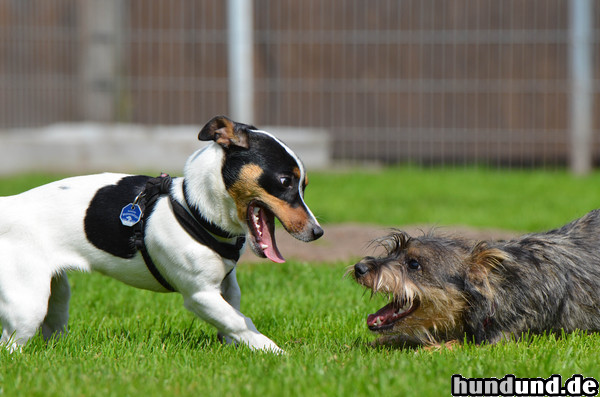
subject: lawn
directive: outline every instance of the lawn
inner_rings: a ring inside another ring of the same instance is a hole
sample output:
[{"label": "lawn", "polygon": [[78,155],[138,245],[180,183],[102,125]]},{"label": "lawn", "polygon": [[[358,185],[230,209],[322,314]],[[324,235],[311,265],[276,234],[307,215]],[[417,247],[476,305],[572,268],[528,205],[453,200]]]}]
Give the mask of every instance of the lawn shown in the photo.
[{"label": "lawn", "polygon": [[[507,374],[523,377],[547,377],[560,373],[564,379],[574,374],[600,378],[597,354],[600,349],[600,335],[532,336],[525,342],[510,342],[492,346],[467,345],[451,351],[402,350],[385,348],[373,349],[368,345],[374,338],[365,327],[365,316],[383,304],[382,298],[372,298],[350,280],[342,277],[348,263],[310,263],[294,262],[278,265],[264,262],[259,264],[239,264],[238,276],[242,292],[242,311],[253,319],[258,328],[288,352],[285,356],[278,356],[220,345],[215,331],[183,308],[181,297],[175,294],[156,294],[131,288],[97,274],[70,274],[72,288],[70,332],[67,337],[47,344],[38,336],[22,352],[12,355],[0,349],[0,395],[65,396],[112,395],[293,396],[381,395],[392,396],[428,396],[449,395],[452,374],[461,374],[465,377],[502,377]],[[364,222],[395,226],[416,223],[456,224],[524,231],[540,230],[558,226],[600,205],[600,173],[579,179],[558,171],[499,171],[474,168],[458,169],[427,169],[405,167],[377,171],[312,173],[305,198],[322,223]],[[51,176],[28,176],[0,179],[0,195],[12,194],[56,178]]]},{"label": "lawn", "polygon": [[496,228],[518,231],[539,231],[559,226],[596,208],[600,208],[600,172],[584,177],[574,177],[567,172],[559,171],[498,170],[482,168],[436,168],[400,167],[371,172],[315,173],[309,174],[310,182],[306,192],[306,198],[314,213],[325,223],[354,222],[366,222],[391,226],[414,224],[465,225],[483,228]]}]

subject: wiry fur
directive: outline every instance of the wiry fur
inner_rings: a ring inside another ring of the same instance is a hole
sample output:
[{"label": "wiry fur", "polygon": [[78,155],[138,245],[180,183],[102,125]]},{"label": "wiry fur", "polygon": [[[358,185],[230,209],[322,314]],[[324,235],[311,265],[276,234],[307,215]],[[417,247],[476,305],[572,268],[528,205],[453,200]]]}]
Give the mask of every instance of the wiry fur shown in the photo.
[{"label": "wiry fur", "polygon": [[[525,332],[534,333],[583,330],[600,331],[600,210],[596,210],[560,228],[544,233],[529,234],[510,241],[471,242],[462,239],[428,234],[414,238],[398,229],[378,242],[386,250],[382,256],[364,258],[350,270],[356,281],[368,288],[375,294],[388,294],[396,302],[417,302],[419,307],[404,317],[380,327],[369,317],[373,331],[386,335],[395,335],[399,340],[427,344],[466,338],[477,343],[495,343],[511,334],[518,338]],[[419,263],[419,269],[409,268],[411,260]]]}]

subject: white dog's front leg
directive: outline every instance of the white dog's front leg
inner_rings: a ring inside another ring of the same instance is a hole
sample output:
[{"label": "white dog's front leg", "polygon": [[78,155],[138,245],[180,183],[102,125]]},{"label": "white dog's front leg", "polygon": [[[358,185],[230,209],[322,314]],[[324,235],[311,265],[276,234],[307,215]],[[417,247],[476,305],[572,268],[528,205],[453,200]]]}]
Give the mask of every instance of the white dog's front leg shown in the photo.
[{"label": "white dog's front leg", "polygon": [[276,344],[257,330],[251,319],[245,316],[238,310],[229,304],[221,295],[221,291],[218,290],[213,292],[198,292],[190,296],[184,297],[184,303],[186,308],[194,313],[199,317],[216,327],[220,333],[233,339],[235,342],[248,345],[252,350],[264,350],[279,353],[283,352]]},{"label": "white dog's front leg", "polygon": [[241,298],[241,291],[237,281],[236,272],[235,267],[224,279],[221,285],[221,293],[224,299],[233,307],[237,310],[240,310]]},{"label": "white dog's front leg", "polygon": [[[225,277],[221,285],[221,294],[226,301],[234,308],[239,311],[241,306],[241,291],[237,282],[236,274],[236,270],[234,267],[231,272]],[[228,344],[235,342],[232,338],[220,332],[219,331],[218,336],[219,340]]]}]

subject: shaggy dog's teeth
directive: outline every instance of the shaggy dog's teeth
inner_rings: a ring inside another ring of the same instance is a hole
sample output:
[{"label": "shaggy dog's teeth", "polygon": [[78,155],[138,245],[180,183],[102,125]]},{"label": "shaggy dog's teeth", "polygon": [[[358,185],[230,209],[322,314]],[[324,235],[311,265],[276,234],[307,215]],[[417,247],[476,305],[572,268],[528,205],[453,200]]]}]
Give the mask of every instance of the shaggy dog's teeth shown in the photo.
[{"label": "shaggy dog's teeth", "polygon": [[401,299],[396,301],[397,307],[397,311],[396,309],[395,315],[401,315],[408,311],[412,308],[412,304],[410,300]]},{"label": "shaggy dog's teeth", "polygon": [[401,307],[400,307],[396,313],[398,315],[400,315],[404,313],[410,309],[412,307],[408,304],[405,305]]},{"label": "shaggy dog's teeth", "polygon": [[269,246],[266,244],[261,244],[261,248],[264,249],[268,248]]}]

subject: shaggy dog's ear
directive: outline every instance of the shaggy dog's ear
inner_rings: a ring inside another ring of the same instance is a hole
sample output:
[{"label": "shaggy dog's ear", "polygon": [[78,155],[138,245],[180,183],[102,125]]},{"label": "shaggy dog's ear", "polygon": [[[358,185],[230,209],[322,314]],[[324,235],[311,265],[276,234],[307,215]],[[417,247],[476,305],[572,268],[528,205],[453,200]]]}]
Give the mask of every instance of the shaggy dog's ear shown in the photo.
[{"label": "shaggy dog's ear", "polygon": [[496,309],[495,297],[497,293],[495,289],[499,286],[499,282],[502,278],[501,271],[504,261],[508,259],[507,254],[499,249],[489,248],[486,243],[477,243],[471,251],[467,259],[467,268],[465,276],[464,289],[470,304],[470,308],[464,319],[467,332],[471,334],[474,338],[477,344],[490,339],[490,329]]},{"label": "shaggy dog's ear", "polygon": [[495,248],[489,248],[485,242],[480,242],[473,247],[467,260],[468,265],[465,277],[466,284],[477,290],[482,294],[488,296],[493,295],[494,279],[498,279],[503,262],[507,259],[507,253]]},{"label": "shaggy dog's ear", "polygon": [[248,149],[248,131],[245,125],[236,123],[225,116],[216,116],[205,125],[199,133],[198,139],[202,141],[214,141],[226,149],[231,146],[235,146]]}]

